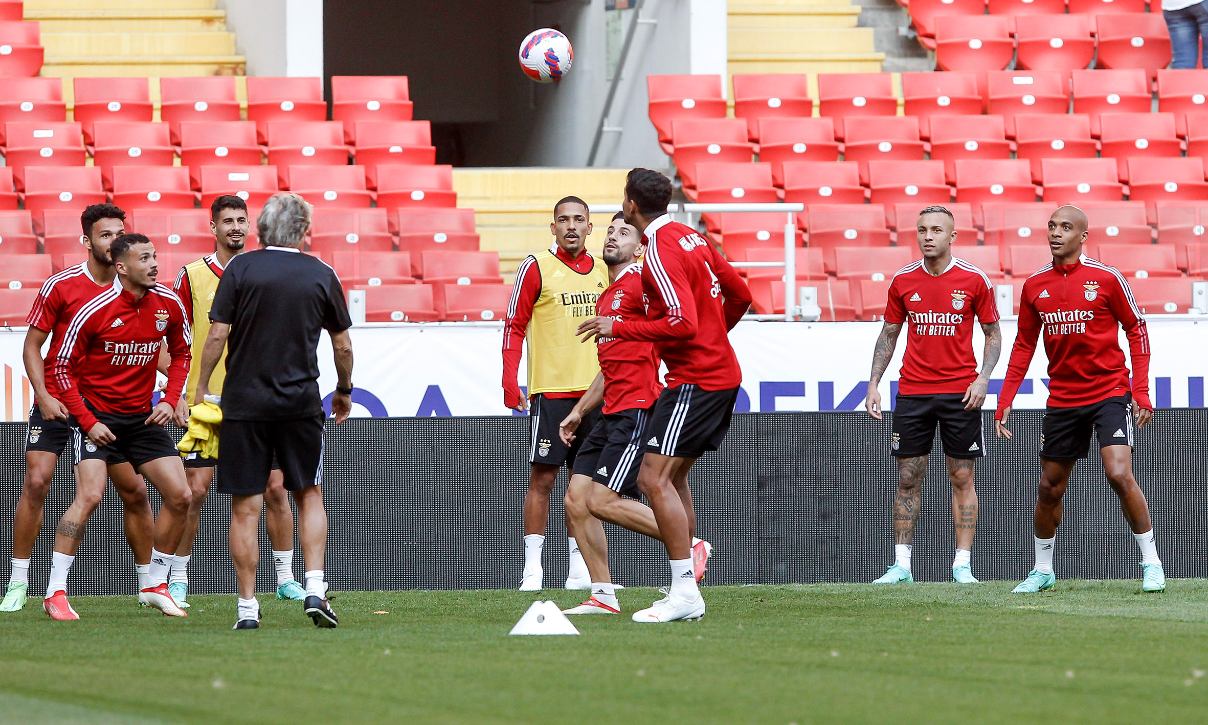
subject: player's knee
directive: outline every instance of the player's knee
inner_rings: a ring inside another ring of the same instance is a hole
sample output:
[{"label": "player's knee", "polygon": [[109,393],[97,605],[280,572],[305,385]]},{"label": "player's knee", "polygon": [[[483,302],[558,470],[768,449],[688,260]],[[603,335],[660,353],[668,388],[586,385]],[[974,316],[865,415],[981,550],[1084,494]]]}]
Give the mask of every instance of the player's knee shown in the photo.
[{"label": "player's knee", "polygon": [[1114,491],[1120,494],[1130,491],[1138,485],[1131,471],[1126,468],[1121,468],[1115,469],[1109,468],[1106,472],[1106,476],[1110,485]]},{"label": "player's knee", "polygon": [[27,469],[23,483],[22,498],[42,506],[47,496],[53,476],[53,470],[49,476],[39,469]]},{"label": "player's knee", "polygon": [[573,519],[578,520],[586,517],[589,513],[586,497],[581,491],[577,491],[569,487],[564,497],[564,505],[569,516]]},{"label": "player's knee", "polygon": [[90,489],[78,490],[75,499],[75,505],[84,511],[88,515],[95,511],[102,499],[103,493],[103,489]]},{"label": "player's knee", "polygon": [[118,494],[126,508],[133,509],[149,506],[149,494],[145,481],[140,477],[135,485],[117,488]]},{"label": "player's knee", "polygon": [[959,469],[950,472],[950,479],[952,487],[957,491],[963,493],[972,489],[974,485],[974,476],[972,470]]},{"label": "player's knee", "polygon": [[177,513],[183,513],[187,511],[193,500],[193,495],[192,491],[188,485],[176,486],[159,490],[163,501],[163,505]]}]

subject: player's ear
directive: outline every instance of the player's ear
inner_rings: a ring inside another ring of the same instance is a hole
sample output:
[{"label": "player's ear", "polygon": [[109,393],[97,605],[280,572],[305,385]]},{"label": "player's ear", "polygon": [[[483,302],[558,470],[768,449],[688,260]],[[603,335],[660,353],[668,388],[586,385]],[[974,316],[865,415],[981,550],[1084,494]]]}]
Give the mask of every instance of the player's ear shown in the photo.
[{"label": "player's ear", "polygon": [[593,224],[589,221],[587,225],[587,229],[586,234],[589,235],[592,233],[593,228]]},{"label": "player's ear", "polygon": [[91,250],[91,242],[90,238],[86,235],[80,235],[80,241],[81,245],[90,250]]},{"label": "player's ear", "polygon": [[550,231],[551,235],[555,235],[556,237],[556,223],[552,222],[551,221],[550,227]]}]

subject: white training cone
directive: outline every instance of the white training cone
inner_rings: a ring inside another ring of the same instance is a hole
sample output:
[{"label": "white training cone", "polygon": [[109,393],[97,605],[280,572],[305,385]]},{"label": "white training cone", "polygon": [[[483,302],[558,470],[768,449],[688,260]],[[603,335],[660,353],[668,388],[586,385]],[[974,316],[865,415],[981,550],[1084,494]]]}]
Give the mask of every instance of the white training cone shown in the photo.
[{"label": "white training cone", "polygon": [[553,601],[536,601],[528,609],[509,633],[511,635],[579,635],[579,632]]}]

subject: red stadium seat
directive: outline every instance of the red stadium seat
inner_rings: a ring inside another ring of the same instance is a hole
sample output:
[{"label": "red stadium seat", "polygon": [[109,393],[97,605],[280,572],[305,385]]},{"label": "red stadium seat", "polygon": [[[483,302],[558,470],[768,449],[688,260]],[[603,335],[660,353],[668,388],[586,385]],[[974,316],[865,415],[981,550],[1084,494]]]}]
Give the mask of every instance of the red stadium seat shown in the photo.
[{"label": "red stadium seat", "polygon": [[1142,202],[1124,201],[1100,202],[1093,201],[1080,203],[1080,208],[1087,214],[1092,235],[1096,240],[1108,243],[1149,245],[1153,240],[1152,230],[1148,222],[1146,205]]},{"label": "red stadium seat", "polygon": [[73,116],[75,121],[82,125],[86,144],[94,146],[93,127],[96,122],[152,122],[153,108],[150,98],[149,83],[146,77],[121,78],[75,77],[73,81],[74,97]]},{"label": "red stadium seat", "polygon": [[26,166],[84,166],[86,156],[82,133],[79,124],[66,122],[17,121],[5,124],[6,147],[5,152],[5,164],[12,169],[15,186],[19,192],[24,188],[24,174]]},{"label": "red stadium seat", "polygon": [[357,144],[354,152],[356,165],[365,167],[370,187],[375,189],[377,166],[385,164],[417,164],[430,165],[435,163],[436,152],[431,142],[431,133],[429,120],[416,121],[360,121],[356,123]]},{"label": "red stadium seat", "polygon": [[[829,279],[821,249],[795,247],[794,252],[794,278],[800,282],[824,280]],[[730,258],[742,262],[783,262],[785,258],[783,245],[775,246],[750,247],[744,250],[743,254]],[[739,271],[750,280],[762,278],[784,279],[784,267],[739,267]]]},{"label": "red stadium seat", "polygon": [[497,283],[501,281],[498,253],[493,251],[423,251],[422,258],[423,281],[428,284],[458,284]]},{"label": "red stadium seat", "polygon": [[366,320],[370,322],[430,322],[439,320],[441,316],[435,307],[433,286],[428,284],[403,284],[365,287]]},{"label": "red stadium seat", "polygon": [[1105,243],[1096,245],[1093,256],[1101,261],[1116,268],[1127,277],[1178,277],[1183,276],[1176,261],[1176,249],[1174,245],[1146,245]]},{"label": "red stadium seat", "polygon": [[1208,244],[1208,200],[1186,201],[1158,201],[1154,203],[1154,218],[1156,223],[1158,243],[1171,243],[1188,248],[1193,245]]},{"label": "red stadium seat", "polygon": [[1067,77],[1061,73],[1049,71],[1006,71],[987,73],[987,113],[1005,116],[1008,138],[1014,138],[1016,132],[1015,115],[1020,114],[1063,114],[1069,111],[1069,91]]},{"label": "red stadium seat", "polygon": [[1182,200],[1199,201],[1208,198],[1208,185],[1205,181],[1204,161],[1198,157],[1176,158],[1159,158],[1135,157],[1127,160],[1129,184],[1129,199],[1150,202],[1165,200]]},{"label": "red stadium seat", "polygon": [[262,144],[267,144],[267,123],[279,121],[324,121],[327,117],[327,104],[323,97],[322,79],[317,77],[278,77],[248,76],[246,80],[247,100],[247,119],[257,125],[258,141]]},{"label": "red stadium seat", "polygon": [[1184,113],[1191,112],[1208,112],[1208,69],[1179,69],[1177,70],[1157,70],[1157,81],[1158,110],[1162,112]]},{"label": "red stadium seat", "polygon": [[34,254],[38,252],[38,239],[35,233],[30,215],[27,211],[21,210],[0,211],[0,255],[19,254]]},{"label": "red stadium seat", "polygon": [[916,258],[916,250],[910,247],[898,246],[896,247],[836,247],[833,251],[833,265],[830,270],[840,279],[872,279],[889,280],[900,269],[908,264]]},{"label": "red stadium seat", "polygon": [[387,165],[378,167],[377,203],[379,207],[393,208],[404,207],[456,207],[456,194],[453,190],[452,179],[452,167],[445,165]]},{"label": "red stadium seat", "polygon": [[999,16],[941,16],[936,19],[936,66],[938,70],[979,71],[995,71],[1005,69],[1012,61],[1014,54],[1014,44],[1011,37],[1012,23],[1010,18]]},{"label": "red stadium seat", "polygon": [[234,77],[227,76],[160,78],[160,119],[169,123],[174,143],[181,143],[180,126],[183,122],[205,123],[240,120],[240,108],[237,100]]},{"label": "red stadium seat", "polygon": [[0,20],[9,21],[20,21],[24,19],[24,15],[23,0],[0,0]]},{"label": "red stadium seat", "polygon": [[42,283],[53,274],[51,255],[41,254],[5,254],[2,258],[3,262],[0,266],[0,288],[16,289],[23,288],[29,288],[38,289]]},{"label": "red stadium seat", "polygon": [[0,77],[0,146],[4,145],[4,124],[11,121],[31,121],[62,122],[66,121],[66,112],[63,100],[61,79],[57,78],[43,77]]},{"label": "red stadium seat", "polygon": [[409,84],[407,76],[332,76],[331,81],[332,103],[332,120],[343,122],[345,130],[345,142],[351,146],[356,140],[356,121],[406,121],[412,119],[413,105],[409,96]]},{"label": "red stadium seat", "polygon": [[512,285],[487,283],[470,285],[441,285],[435,291],[435,301],[442,318],[449,321],[468,321],[501,320],[505,318],[512,291]]},{"label": "red stadium seat", "polygon": [[[163,251],[182,254],[195,252],[201,254],[215,250],[215,237],[210,228],[210,214],[208,209],[180,210],[143,207],[132,212],[127,219],[127,227],[147,235]],[[250,237],[255,237],[255,219],[250,217]],[[245,248],[250,247],[253,239],[249,238],[245,242]]]},{"label": "red stadium seat", "polygon": [[772,163],[774,175],[782,164],[789,161],[836,161],[839,157],[839,144],[834,137],[834,121],[829,118],[803,118],[799,119],[762,119],[759,124],[759,161]]},{"label": "red stadium seat", "polygon": [[734,114],[736,118],[744,119],[748,125],[748,137],[752,142],[758,139],[760,120],[771,118],[803,118],[813,116],[813,102],[809,95],[807,80],[803,74],[734,74],[731,78],[734,94]]},{"label": "red stadium seat", "polygon": [[57,167],[32,166],[26,169],[24,199],[25,208],[33,214],[36,223],[43,210],[59,208],[75,210],[78,215],[80,209],[88,205],[107,201],[101,179],[101,170],[97,167]]},{"label": "red stadium seat", "polygon": [[13,179],[12,169],[7,167],[0,167],[0,210],[13,210],[17,209],[18,203],[18,196]]},{"label": "red stadium seat", "polygon": [[1068,0],[1068,12],[1072,14],[1080,14],[1095,15],[1111,13],[1141,13],[1146,12],[1146,0]]},{"label": "red stadium seat", "polygon": [[987,9],[990,15],[1021,16],[1032,14],[1061,14],[1066,12],[1066,0],[989,0]]},{"label": "red stadium seat", "polygon": [[817,78],[819,93],[819,112],[821,116],[835,118],[835,139],[842,141],[846,131],[843,119],[854,116],[895,116],[897,112],[897,99],[894,94],[891,73],[820,73]]},{"label": "red stadium seat", "polygon": [[1030,166],[1026,160],[1018,159],[1005,160],[1001,159],[984,160],[980,159],[959,159],[954,162],[954,177],[957,200],[969,202],[1032,201],[1035,197],[1035,190],[1031,182]]},{"label": "red stadium seat", "polygon": [[891,279],[851,279],[851,284],[857,318],[863,320],[878,320],[884,317],[888,296],[888,290],[891,283]]},{"label": "red stadium seat", "polygon": [[742,202],[751,203],[780,201],[773,183],[770,163],[746,163],[700,162],[697,166],[697,200],[701,202]]},{"label": "red stadium seat", "polygon": [[179,209],[194,209],[195,197],[189,182],[188,170],[182,167],[164,166],[145,167],[135,166],[118,166],[113,169],[113,203],[127,211],[149,207]]},{"label": "red stadium seat", "polygon": [[1186,260],[1185,265],[1189,275],[1202,278],[1208,277],[1208,244],[1202,243],[1200,244],[1187,244],[1180,247]]},{"label": "red stadium seat", "polygon": [[364,168],[359,166],[322,166],[294,165],[285,170],[285,180],[281,187],[299,194],[316,207],[361,208],[370,208],[373,195],[368,191]]},{"label": "red stadium seat", "polygon": [[335,249],[330,254],[334,267],[345,286],[354,287],[406,284],[414,284],[417,280],[411,275],[412,266],[409,254],[405,252],[387,251],[371,251],[359,249]]},{"label": "red stadium seat", "polygon": [[61,208],[47,210],[35,219],[35,226],[43,240],[43,250],[45,254],[53,256],[65,255],[71,258],[88,254],[83,248],[80,210]]},{"label": "red stadium seat", "polygon": [[1016,68],[1022,70],[1066,71],[1089,68],[1095,56],[1094,17],[1089,15],[1041,14],[1022,14],[1015,17],[1016,38],[1018,49]]},{"label": "red stadium seat", "polygon": [[1176,119],[1173,113],[1105,114],[1100,115],[1101,155],[1118,159],[1118,173],[1122,181],[1128,182],[1126,159],[1136,157],[1177,157],[1182,155],[1181,142],[1176,133]]},{"label": "red stadium seat", "polygon": [[875,116],[853,117],[845,119],[846,134],[844,146],[844,159],[850,161],[891,160],[922,160],[925,154],[925,147],[921,139],[918,118],[909,116],[879,117]]},{"label": "red stadium seat", "polygon": [[[755,278],[748,281],[748,286],[752,296],[752,312],[765,315],[784,314],[785,302],[783,279],[763,278]],[[819,285],[824,292],[826,287],[825,283]]]},{"label": "red stadium seat", "polygon": [[985,11],[985,0],[911,0],[907,6],[913,26],[917,32],[919,42],[928,50],[936,50],[936,29],[937,19],[941,16],[982,16]]},{"label": "red stadium seat", "polygon": [[652,74],[647,76],[648,104],[648,113],[657,133],[660,145],[665,153],[671,155],[672,121],[681,118],[725,118],[727,109],[725,100],[722,94],[722,83],[720,75],[662,75]]},{"label": "red stadium seat", "polygon": [[[728,258],[741,258],[747,249],[772,246],[783,250],[787,214],[782,213],[730,213],[714,215],[721,238],[722,249]],[[794,244],[801,243],[795,219],[792,223],[793,228]]]},{"label": "red stadium seat", "polygon": [[[378,252],[391,252],[395,246],[390,230],[387,210],[379,208],[363,209],[349,209],[318,207],[313,214],[310,236],[310,250],[326,254],[339,250],[356,250]],[[415,277],[415,272],[410,271],[408,276]]]},{"label": "red stadium seat", "polygon": [[1176,119],[1176,123],[1181,125],[1181,133],[1186,141],[1186,152],[1189,157],[1199,157],[1205,159],[1208,164],[1208,111],[1203,112],[1190,112],[1183,115],[1180,119]]},{"label": "red stadium seat", "polygon": [[1001,276],[1002,270],[1001,251],[998,246],[979,246],[964,243],[953,247],[952,252],[954,256],[976,267],[991,277]]},{"label": "red stadium seat", "polygon": [[1043,238],[1034,243],[1025,245],[1007,245],[1002,248],[1003,256],[1003,269],[1008,275],[1017,279],[1028,277],[1046,265],[1051,263],[1053,258],[1049,247]]},{"label": "red stadium seat", "polygon": [[885,210],[881,204],[848,205],[813,204],[808,207],[805,212],[808,246],[823,249],[833,269],[833,257],[830,253],[836,246],[889,246],[890,235],[885,223]]},{"label": "red stadium seat", "polygon": [[177,133],[180,144],[181,165],[189,167],[191,182],[195,189],[200,189],[201,168],[212,165],[222,166],[233,165],[259,165],[263,158],[262,151],[256,140],[256,128],[254,123],[247,121],[229,121],[210,123],[186,122],[181,124]]},{"label": "red stadium seat", "polygon": [[94,165],[102,167],[102,179],[107,189],[112,189],[114,166],[173,166],[176,158],[174,149],[171,143],[168,125],[163,123],[101,120],[93,124]]},{"label": "red stadium seat", "polygon": [[1101,14],[1096,17],[1098,45],[1097,65],[1102,68],[1142,68],[1152,78],[1158,69],[1165,69],[1171,62],[1171,44],[1169,31],[1161,13],[1138,12],[1126,14]]},{"label": "red stadium seat", "polygon": [[747,122],[742,119],[691,119],[683,118],[672,121],[672,157],[686,194],[691,196],[695,188],[695,169],[698,162],[751,162],[754,147],[748,140]]},{"label": "red stadium seat", "polygon": [[[858,313],[859,301],[852,291],[853,284],[848,280],[832,280],[826,285],[818,285],[819,305],[822,311],[821,321],[850,321],[858,319]],[[860,283],[856,283],[857,289]]]},{"label": "red stadium seat", "polygon": [[27,287],[26,288],[14,289],[0,288],[0,327],[20,327],[24,325],[38,292],[38,287]]},{"label": "red stadium seat", "polygon": [[957,72],[938,73],[934,72],[909,72],[901,74],[905,115],[918,117],[920,121],[920,132],[924,139],[930,139],[930,118],[934,116],[947,115],[967,116],[981,114],[984,108],[982,82],[978,74]]},{"label": "red stadium seat", "polygon": [[410,252],[413,269],[413,276],[423,277],[422,261],[424,251],[479,251],[479,237],[475,230],[475,220],[473,211],[469,209],[445,208],[403,208],[398,210],[390,221],[397,227],[399,250]]},{"label": "red stadium seat", "polygon": [[267,199],[279,190],[277,170],[275,166],[249,166],[228,165],[224,166],[202,166],[200,178],[201,206],[207,208],[217,196],[230,194],[242,198],[249,207],[258,208],[263,206]]},{"label": "red stadium seat", "polygon": [[1041,183],[1041,160],[1048,158],[1096,158],[1097,146],[1091,135],[1089,116],[1078,114],[1063,114],[1020,114],[1016,116],[1016,157],[1030,160],[1032,178],[1035,183]]},{"label": "red stadium seat", "polygon": [[855,162],[821,161],[794,161],[783,164],[783,178],[784,200],[788,202],[815,203],[851,203],[857,204],[865,202],[865,189],[860,185],[859,168]]},{"label": "red stadium seat", "polygon": [[1151,278],[1128,280],[1129,287],[1138,306],[1144,314],[1186,314],[1194,303],[1193,283],[1200,280],[1184,278]]},{"label": "red stadium seat", "polygon": [[[892,226],[895,232],[897,246],[909,246],[915,244],[918,215],[922,208],[929,205],[917,202],[904,203],[900,202],[887,208],[891,216]],[[941,204],[953,214],[955,223],[955,231],[959,234],[958,243],[963,246],[976,244],[979,235],[974,217],[972,204],[948,202]]]},{"label": "red stadium seat", "polygon": [[1118,181],[1117,163],[1113,160],[1104,158],[1084,159],[1042,159],[1043,201],[1065,204],[1077,204],[1087,200],[1122,200],[1124,191],[1123,187]]},{"label": "red stadium seat", "polygon": [[349,163],[348,149],[343,142],[343,127],[339,122],[319,121],[274,121],[267,124],[268,149],[267,154],[268,163],[277,167],[280,171],[279,185],[287,185],[285,173],[286,167],[293,165],[324,166],[343,166]]},{"label": "red stadium seat", "polygon": [[31,77],[39,75],[44,61],[44,50],[41,43],[39,22],[19,20],[17,21],[0,21],[0,76],[11,77]]},{"label": "red stadium seat", "polygon": [[1099,131],[1097,116],[1102,113],[1118,113],[1127,112],[1146,113],[1151,110],[1151,97],[1149,83],[1146,72],[1140,69],[1127,69],[1097,70],[1076,70],[1071,72],[1071,85],[1073,96],[1073,112],[1091,114],[1091,133],[1098,137]]},{"label": "red stadium seat", "polygon": [[1041,244],[1047,235],[1047,222],[1054,208],[1053,204],[1026,202],[993,202],[981,205],[981,213],[985,244],[1003,247],[1004,253],[1007,245],[1035,246]]},{"label": "red stadium seat", "polygon": [[930,158],[945,161],[945,172],[949,181],[954,179],[954,160],[959,159],[1011,159],[1011,147],[1006,137],[1005,120],[999,115],[976,115],[972,116],[948,116],[933,118],[931,124]]},{"label": "red stadium seat", "polygon": [[943,162],[936,160],[917,160],[905,161],[891,160],[881,161],[868,161],[868,178],[871,202],[887,205],[886,209],[893,209],[892,204],[911,202],[919,208],[933,204],[945,204],[951,199],[951,190],[946,182]]}]

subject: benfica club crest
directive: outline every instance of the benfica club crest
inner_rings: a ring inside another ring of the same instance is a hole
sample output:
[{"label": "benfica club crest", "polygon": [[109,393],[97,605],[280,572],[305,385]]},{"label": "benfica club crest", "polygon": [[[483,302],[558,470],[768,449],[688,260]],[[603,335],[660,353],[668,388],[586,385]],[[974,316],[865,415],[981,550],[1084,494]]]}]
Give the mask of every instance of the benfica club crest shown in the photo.
[{"label": "benfica club crest", "polygon": [[963,309],[965,305],[965,301],[968,295],[965,291],[958,290],[951,293],[952,303],[953,309],[959,311]]},{"label": "benfica club crest", "polygon": [[624,295],[624,290],[617,290],[611,303],[611,309],[614,311],[619,310],[622,304],[622,299]]},{"label": "benfica club crest", "polygon": [[1099,286],[1099,283],[1095,282],[1084,283],[1084,297],[1088,302],[1096,300]]},{"label": "benfica club crest", "polygon": [[156,330],[159,332],[164,332],[168,326],[169,313],[164,310],[160,310],[155,313],[156,321]]}]

